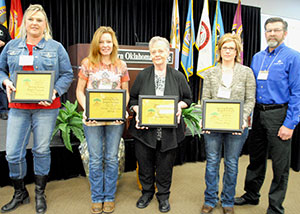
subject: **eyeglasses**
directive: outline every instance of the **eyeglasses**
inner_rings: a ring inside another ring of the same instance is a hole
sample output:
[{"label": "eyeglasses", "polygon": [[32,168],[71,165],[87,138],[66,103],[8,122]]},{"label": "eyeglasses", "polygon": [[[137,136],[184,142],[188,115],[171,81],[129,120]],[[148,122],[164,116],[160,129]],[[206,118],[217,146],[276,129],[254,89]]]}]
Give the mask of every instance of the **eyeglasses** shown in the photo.
[{"label": "eyeglasses", "polygon": [[268,29],[264,31],[267,33],[271,33],[273,30],[274,33],[278,33],[284,30],[282,29]]},{"label": "eyeglasses", "polygon": [[236,48],[230,47],[222,47],[221,50],[223,51],[227,51],[228,49],[231,53],[232,52],[236,50]]}]

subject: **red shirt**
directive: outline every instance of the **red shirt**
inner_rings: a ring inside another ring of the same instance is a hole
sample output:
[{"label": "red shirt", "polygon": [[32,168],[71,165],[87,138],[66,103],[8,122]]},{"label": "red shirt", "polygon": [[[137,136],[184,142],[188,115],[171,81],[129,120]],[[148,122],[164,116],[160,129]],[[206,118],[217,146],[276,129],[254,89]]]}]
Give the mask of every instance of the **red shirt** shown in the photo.
[{"label": "red shirt", "polygon": [[[9,108],[26,109],[55,109],[60,107],[61,106],[60,97],[57,97],[51,104],[50,106],[46,106],[40,105],[36,103],[9,103]],[[26,71],[34,71],[34,69],[33,65],[31,66],[23,66],[23,70]],[[29,55],[32,55],[33,51],[33,49],[34,45],[27,44],[28,49],[29,51]]]}]

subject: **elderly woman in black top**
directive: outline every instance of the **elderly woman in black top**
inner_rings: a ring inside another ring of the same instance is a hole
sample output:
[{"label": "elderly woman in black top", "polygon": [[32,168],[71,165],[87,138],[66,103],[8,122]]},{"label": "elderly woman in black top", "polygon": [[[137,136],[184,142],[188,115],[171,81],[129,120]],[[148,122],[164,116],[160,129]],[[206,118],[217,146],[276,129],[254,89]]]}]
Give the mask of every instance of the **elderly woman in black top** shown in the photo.
[{"label": "elderly woman in black top", "polygon": [[[183,74],[167,65],[167,59],[169,55],[169,42],[164,38],[156,36],[152,38],[149,43],[150,54],[154,65],[147,68],[139,73],[131,89],[129,106],[136,114],[135,121],[131,122],[129,130],[135,139],[135,151],[139,166],[139,177],[142,187],[142,195],[137,202],[136,206],[139,208],[146,208],[152,199],[155,192],[154,182],[157,188],[156,196],[159,202],[159,210],[162,212],[168,212],[170,209],[169,198],[172,175],[172,171],[175,159],[178,143],[182,141],[184,137],[184,130],[185,126],[181,114],[181,109],[188,107],[191,103],[191,91]],[[155,95],[157,96],[172,95],[178,96],[178,110],[176,114],[178,124],[178,128],[156,128],[140,127],[138,124],[138,99],[139,95]]]}]

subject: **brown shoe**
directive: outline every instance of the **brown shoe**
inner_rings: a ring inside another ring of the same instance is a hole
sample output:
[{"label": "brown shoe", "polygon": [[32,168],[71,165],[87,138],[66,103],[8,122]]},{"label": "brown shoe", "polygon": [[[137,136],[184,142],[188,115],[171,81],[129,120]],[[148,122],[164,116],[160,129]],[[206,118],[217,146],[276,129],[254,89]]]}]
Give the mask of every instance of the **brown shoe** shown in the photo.
[{"label": "brown shoe", "polygon": [[232,207],[222,207],[223,211],[223,214],[234,214],[234,208]]},{"label": "brown shoe", "polygon": [[214,207],[209,206],[205,204],[202,206],[201,213],[202,214],[208,214],[212,213],[212,212],[214,208]]},{"label": "brown shoe", "polygon": [[104,202],[103,208],[103,212],[106,213],[110,213],[114,212],[115,206],[115,202]]},{"label": "brown shoe", "polygon": [[102,202],[98,203],[92,203],[91,212],[93,214],[101,214],[102,212],[102,207],[103,209]]}]

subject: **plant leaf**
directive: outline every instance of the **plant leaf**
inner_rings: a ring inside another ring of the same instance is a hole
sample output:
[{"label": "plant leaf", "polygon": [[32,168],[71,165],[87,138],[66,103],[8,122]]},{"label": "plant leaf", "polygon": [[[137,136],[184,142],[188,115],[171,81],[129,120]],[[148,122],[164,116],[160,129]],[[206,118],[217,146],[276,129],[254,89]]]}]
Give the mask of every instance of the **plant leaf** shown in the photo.
[{"label": "plant leaf", "polygon": [[193,108],[189,107],[191,108],[183,109],[182,110],[182,115],[184,116],[192,112],[193,110]]},{"label": "plant leaf", "polygon": [[75,126],[82,129],[83,131],[83,126],[82,119],[77,117],[73,117],[75,118],[71,118],[69,122],[69,125],[72,126],[70,127]]},{"label": "plant leaf", "polygon": [[193,137],[194,135],[194,127],[191,121],[186,119],[184,119],[185,122],[187,126],[187,129],[188,127],[191,132]]},{"label": "plant leaf", "polygon": [[57,132],[58,132],[59,128],[60,127],[56,126],[52,134],[51,139],[51,141]]},{"label": "plant leaf", "polygon": [[84,142],[85,139],[83,130],[79,128],[75,127],[70,127],[73,133],[76,137],[81,143]]},{"label": "plant leaf", "polygon": [[195,130],[198,135],[200,139],[201,135],[201,129],[200,122],[202,118],[201,109],[195,106],[197,105],[196,103],[192,103],[189,108],[185,109],[182,109],[182,115],[184,119],[184,122],[190,130],[193,137],[195,133]]},{"label": "plant leaf", "polygon": [[71,129],[72,131],[77,138],[82,142],[83,142],[85,138],[84,135],[84,131],[82,121],[83,115],[82,117],[82,112],[77,112],[78,103],[76,100],[74,104],[67,100],[66,103],[61,103],[64,107],[59,110],[59,113],[56,122],[56,126],[54,130],[54,132],[52,136],[53,137],[58,130],[61,130],[61,133],[64,144],[68,150],[72,151],[72,146],[70,140],[70,133]]},{"label": "plant leaf", "polygon": [[73,152],[72,149],[72,147],[70,141],[70,128],[67,126],[66,125],[66,130],[64,131],[62,131],[62,136],[64,144],[69,151]]}]

